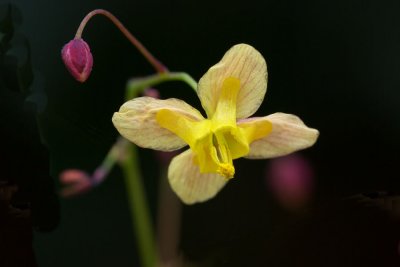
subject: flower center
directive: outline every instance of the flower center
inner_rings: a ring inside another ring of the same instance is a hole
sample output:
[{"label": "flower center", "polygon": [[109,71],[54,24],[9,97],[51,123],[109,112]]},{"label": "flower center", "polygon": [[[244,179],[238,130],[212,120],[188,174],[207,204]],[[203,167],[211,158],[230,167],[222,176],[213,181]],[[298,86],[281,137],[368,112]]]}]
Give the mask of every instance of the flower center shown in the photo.
[{"label": "flower center", "polygon": [[225,139],[222,134],[218,133],[212,135],[212,144],[213,146],[211,150],[211,157],[213,160],[217,165],[218,166],[216,171],[221,175],[227,178],[231,178],[234,176],[235,170],[233,166],[231,153],[230,152],[229,147]]},{"label": "flower center", "polygon": [[171,110],[160,110],[157,115],[157,122],[163,127],[173,132],[188,143],[194,154],[194,163],[199,166],[200,172],[205,173],[217,173],[228,179],[233,178],[235,171],[232,160],[248,154],[249,150],[249,144],[243,131],[236,124],[236,101],[240,86],[240,80],[233,77],[228,77],[223,82],[218,99],[218,103],[214,114],[208,119],[201,121],[195,121],[178,113]]}]

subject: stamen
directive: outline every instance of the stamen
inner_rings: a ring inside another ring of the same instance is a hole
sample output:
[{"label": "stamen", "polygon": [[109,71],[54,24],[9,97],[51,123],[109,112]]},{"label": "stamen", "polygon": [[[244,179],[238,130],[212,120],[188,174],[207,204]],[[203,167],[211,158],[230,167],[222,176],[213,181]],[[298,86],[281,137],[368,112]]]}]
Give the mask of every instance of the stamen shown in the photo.
[{"label": "stamen", "polygon": [[232,178],[235,172],[233,165],[231,154],[226,141],[222,133],[214,133],[212,137],[212,143],[211,156],[214,161],[217,165],[217,173],[218,173],[228,179]]}]

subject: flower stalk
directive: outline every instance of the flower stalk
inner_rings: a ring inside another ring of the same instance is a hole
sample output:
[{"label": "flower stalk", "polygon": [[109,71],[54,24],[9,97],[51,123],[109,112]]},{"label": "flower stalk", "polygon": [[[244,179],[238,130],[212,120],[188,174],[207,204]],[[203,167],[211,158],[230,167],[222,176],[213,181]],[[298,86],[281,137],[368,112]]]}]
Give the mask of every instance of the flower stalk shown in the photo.
[{"label": "flower stalk", "polygon": [[106,10],[101,9],[97,9],[88,13],[82,21],[79,26],[75,35],[75,39],[81,39],[83,31],[86,25],[91,18],[96,15],[102,15],[106,17],[111,20],[114,24],[124,35],[140,52],[149,62],[154,68],[157,72],[162,73],[169,71],[160,61],[156,59],[138,39],[132,34],[130,32],[113,14]]},{"label": "flower stalk", "polygon": [[132,79],[127,83],[125,99],[128,100],[132,99],[138,96],[148,88],[167,82],[176,81],[180,81],[185,83],[188,85],[196,92],[197,88],[197,82],[188,74],[184,72],[168,72],[164,73],[160,73],[152,75],[142,78],[138,78]]},{"label": "flower stalk", "polygon": [[139,255],[141,255],[141,266],[146,267],[154,267],[157,260],[154,234],[148,204],[143,184],[137,157],[137,146],[130,145],[124,148],[126,155],[120,163],[124,176],[127,191],[130,210],[133,222],[133,231],[136,235],[137,243],[139,251]]},{"label": "flower stalk", "polygon": [[[88,191],[102,183],[117,162],[123,170],[132,221],[133,230],[136,236],[140,259],[142,267],[154,267],[157,263],[157,255],[153,227],[140,169],[138,165],[137,147],[129,143],[126,139],[119,137],[107,154],[101,165],[90,175],[78,170],[68,170],[60,176],[61,181],[70,186],[63,189],[62,194],[65,196],[71,196],[83,193]],[[89,45],[82,38],[83,32],[89,20],[96,15],[102,15],[111,20],[130,42],[134,45],[153,67],[157,73],[144,78],[130,80],[127,85],[125,95],[126,100],[137,97],[147,89],[158,84],[170,81],[181,81],[187,83],[195,92],[197,88],[197,82],[188,74],[181,72],[170,73],[167,68],[149,52],[143,44],[127,30],[125,26],[111,13],[102,9],[97,9],[88,13],[82,21],[77,31],[73,40],[66,44],[62,50],[62,58],[68,70],[77,81],[84,82],[87,80],[91,72],[93,60]]]}]

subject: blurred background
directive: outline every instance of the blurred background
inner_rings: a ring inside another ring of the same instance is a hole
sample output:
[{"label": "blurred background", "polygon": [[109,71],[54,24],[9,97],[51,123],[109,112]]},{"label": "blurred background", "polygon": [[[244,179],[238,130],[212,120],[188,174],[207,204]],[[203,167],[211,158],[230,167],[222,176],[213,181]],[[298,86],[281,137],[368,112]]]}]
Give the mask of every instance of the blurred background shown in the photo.
[{"label": "blurred background", "polygon": [[[115,14],[136,37],[171,70],[189,72],[197,81],[235,43],[248,43],[258,49],[267,61],[269,74],[268,91],[264,102],[256,115],[262,116],[279,111],[298,115],[307,125],[320,130],[320,136],[315,146],[286,159],[253,161],[242,159],[235,161],[237,176],[213,199],[203,204],[183,207],[179,246],[185,258],[195,266],[399,266],[398,245],[399,240],[398,201],[395,196],[400,193],[399,173],[400,99],[400,2],[395,0],[307,1],[274,0],[258,1],[189,1],[177,0],[115,1],[95,0],[91,1],[11,0],[20,11],[18,31],[26,37],[31,47],[32,66],[43,79],[43,98],[36,99],[44,107],[39,116],[40,132],[49,152],[50,174],[55,184],[55,192],[59,191],[58,174],[66,168],[79,168],[90,172],[98,166],[118,136],[110,118],[123,102],[125,85],[128,79],[153,73],[151,67],[110,21],[101,16],[95,17],[87,24],[83,37],[90,45],[94,58],[93,72],[86,83],[80,84],[71,77],[61,61],[60,52],[63,45],[73,38],[81,20],[90,10],[104,8]],[[39,266],[139,266],[122,174],[116,167],[107,180],[90,193],[73,199],[60,199],[60,224],[50,233],[35,233],[34,246]],[[140,149],[140,158],[146,189],[154,221],[156,216],[159,171],[157,159],[152,151]],[[174,97],[180,98],[200,109],[199,101],[190,88],[181,83],[170,83],[159,88],[163,98]],[[283,168],[300,168],[293,174],[279,172]],[[276,181],[287,177],[292,187]]]}]

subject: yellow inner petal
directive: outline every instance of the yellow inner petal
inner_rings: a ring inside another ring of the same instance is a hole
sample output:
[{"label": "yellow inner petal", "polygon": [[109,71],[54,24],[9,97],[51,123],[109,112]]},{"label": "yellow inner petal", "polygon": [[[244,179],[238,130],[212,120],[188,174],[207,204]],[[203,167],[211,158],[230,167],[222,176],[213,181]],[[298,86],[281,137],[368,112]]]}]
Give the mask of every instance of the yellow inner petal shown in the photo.
[{"label": "yellow inner petal", "polygon": [[249,147],[248,136],[252,135],[245,129],[237,127],[236,122],[236,101],[240,86],[240,80],[233,77],[229,77],[224,80],[221,90],[216,110],[211,118],[200,121],[195,121],[177,112],[170,109],[163,109],[158,112],[156,118],[158,123],[163,127],[175,133],[187,143],[195,154],[194,163],[199,165],[200,172],[205,173],[211,172],[220,174],[228,179],[234,176],[235,171],[232,160],[249,154]]},{"label": "yellow inner petal", "polygon": [[242,132],[246,139],[248,144],[250,144],[254,141],[262,138],[268,135],[272,130],[272,124],[270,121],[264,120],[253,120],[255,121],[251,121],[244,123],[243,123],[238,126],[239,128]]},{"label": "yellow inner petal", "polygon": [[236,112],[237,98],[240,88],[240,80],[234,77],[229,77],[224,80],[222,86],[219,98],[215,112],[211,118],[215,127],[225,126],[227,125],[236,126]]}]

